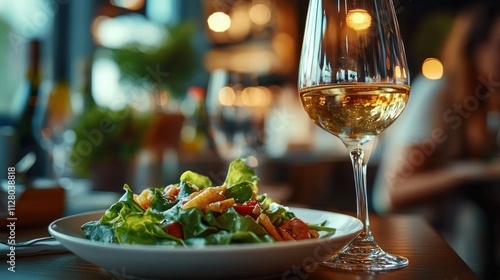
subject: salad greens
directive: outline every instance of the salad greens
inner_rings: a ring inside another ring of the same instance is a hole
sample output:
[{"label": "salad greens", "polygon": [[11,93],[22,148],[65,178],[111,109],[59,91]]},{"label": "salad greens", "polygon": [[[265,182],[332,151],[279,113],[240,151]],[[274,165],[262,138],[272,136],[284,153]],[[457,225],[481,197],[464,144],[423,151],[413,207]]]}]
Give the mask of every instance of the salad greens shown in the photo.
[{"label": "salad greens", "polygon": [[245,160],[241,159],[237,159],[230,164],[227,176],[224,183],[230,187],[237,184],[246,182],[251,184],[253,188],[254,193],[258,193],[258,186],[259,179],[256,175],[254,169],[247,166]]},{"label": "salad greens", "polygon": [[228,198],[234,198],[236,202],[240,202],[242,203],[246,201],[250,200],[253,194],[253,186],[250,182],[246,181],[242,181],[244,182],[237,183],[233,185],[229,186],[224,195]]},{"label": "salad greens", "polygon": [[[276,230],[281,230],[280,225],[295,218],[294,214],[285,207],[275,202],[266,195],[257,195],[257,189],[258,179],[253,169],[248,167],[243,159],[237,159],[231,163],[227,177],[223,185],[215,188],[208,177],[189,171],[182,174],[179,183],[162,188],[148,188],[138,195],[133,193],[128,185],[124,186],[125,194],[104,213],[100,220],[88,222],[81,227],[84,235],[87,239],[109,243],[130,244],[154,244],[178,246],[193,246],[216,245],[240,243],[273,243],[281,239]],[[317,237],[316,230],[325,231],[331,235],[335,230],[321,224],[305,226],[311,233],[304,233],[310,238]],[[293,230],[288,229],[288,236],[295,236]],[[271,221],[272,225],[266,224],[263,220]]]},{"label": "salad greens", "polygon": [[212,184],[211,180],[207,177],[196,173],[191,171],[186,171],[181,175],[180,180],[181,182],[185,182],[194,185],[198,186],[197,187],[202,189],[205,188],[212,186]]}]

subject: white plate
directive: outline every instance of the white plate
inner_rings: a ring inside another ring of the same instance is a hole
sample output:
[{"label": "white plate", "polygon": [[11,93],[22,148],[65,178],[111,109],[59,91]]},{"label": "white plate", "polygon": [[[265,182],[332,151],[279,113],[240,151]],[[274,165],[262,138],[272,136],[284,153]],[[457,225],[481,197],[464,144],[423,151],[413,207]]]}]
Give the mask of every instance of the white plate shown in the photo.
[{"label": "white plate", "polygon": [[334,235],[322,238],[292,242],[284,242],[272,244],[216,245],[199,248],[171,247],[156,245],[129,245],[109,244],[88,240],[82,237],[81,225],[89,221],[97,220],[103,215],[104,211],[91,212],[58,219],[49,225],[49,232],[65,247],[80,257],[105,269],[124,277],[129,276],[151,278],[203,279],[212,278],[234,278],[238,279],[282,275],[286,280],[293,276],[293,271],[299,266],[308,266],[312,267],[341,249],[356,237],[362,229],[362,223],[356,218],[346,215],[329,212],[290,207],[290,209],[299,218],[308,223],[320,223],[326,220],[326,225],[337,229]]}]

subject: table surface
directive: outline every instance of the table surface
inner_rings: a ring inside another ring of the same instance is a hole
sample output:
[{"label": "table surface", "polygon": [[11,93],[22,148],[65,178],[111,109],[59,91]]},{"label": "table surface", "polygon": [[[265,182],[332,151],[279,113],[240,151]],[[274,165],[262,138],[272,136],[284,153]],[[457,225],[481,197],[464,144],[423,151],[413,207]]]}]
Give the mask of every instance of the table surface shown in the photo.
[{"label": "table surface", "polygon": [[[358,280],[371,279],[430,279],[449,280],[478,279],[475,275],[456,253],[452,249],[421,217],[404,215],[388,216],[378,216],[372,215],[371,219],[372,231],[379,245],[385,250],[392,253],[406,256],[410,262],[408,267],[398,270],[380,273],[360,272],[344,272],[320,266],[312,272],[307,274],[292,274],[282,279],[354,279]],[[0,279],[119,279],[140,279],[132,277],[120,277],[120,272],[108,272],[82,259],[71,253],[61,253],[26,257],[17,257],[16,262],[16,273],[8,272],[5,259],[1,257],[0,274]],[[19,230],[16,234],[17,240],[29,239],[36,235],[49,234],[44,230]]]}]

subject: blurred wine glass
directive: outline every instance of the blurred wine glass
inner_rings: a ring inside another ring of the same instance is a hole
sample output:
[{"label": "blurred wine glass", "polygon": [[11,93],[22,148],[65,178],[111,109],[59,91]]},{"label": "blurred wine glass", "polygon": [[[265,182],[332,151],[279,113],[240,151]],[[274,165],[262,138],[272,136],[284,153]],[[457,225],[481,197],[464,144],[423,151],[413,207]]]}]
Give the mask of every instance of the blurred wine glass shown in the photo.
[{"label": "blurred wine glass", "polygon": [[69,174],[71,170],[68,160],[71,148],[76,138],[74,131],[71,128],[72,122],[80,111],[79,106],[83,102],[78,102],[79,100],[72,99],[70,92],[70,87],[68,83],[64,81],[53,84],[46,81],[41,86],[41,94],[39,103],[35,111],[35,116],[33,124],[33,133],[35,137],[44,150],[48,153],[50,162],[52,166],[52,177],[58,181],[63,177]]},{"label": "blurred wine glass", "polygon": [[250,165],[258,165],[257,156],[262,157],[262,151],[264,143],[264,127],[265,117],[272,98],[271,92],[267,88],[258,86],[257,76],[250,73],[243,73],[219,69],[212,72],[208,88],[206,102],[206,109],[209,137],[212,141],[219,156],[227,163],[238,157],[247,158]]}]

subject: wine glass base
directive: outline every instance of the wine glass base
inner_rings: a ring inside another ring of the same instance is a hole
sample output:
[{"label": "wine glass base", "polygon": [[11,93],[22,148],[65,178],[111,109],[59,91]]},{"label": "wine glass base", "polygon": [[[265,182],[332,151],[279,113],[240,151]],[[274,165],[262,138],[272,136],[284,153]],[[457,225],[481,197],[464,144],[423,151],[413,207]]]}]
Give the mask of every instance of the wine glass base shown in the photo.
[{"label": "wine glass base", "polygon": [[408,266],[409,262],[407,258],[387,253],[380,248],[373,239],[374,238],[365,239],[358,237],[346,247],[337,254],[328,259],[322,263],[323,265],[337,269],[356,271],[382,271],[398,269]]}]

